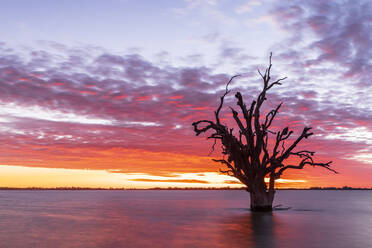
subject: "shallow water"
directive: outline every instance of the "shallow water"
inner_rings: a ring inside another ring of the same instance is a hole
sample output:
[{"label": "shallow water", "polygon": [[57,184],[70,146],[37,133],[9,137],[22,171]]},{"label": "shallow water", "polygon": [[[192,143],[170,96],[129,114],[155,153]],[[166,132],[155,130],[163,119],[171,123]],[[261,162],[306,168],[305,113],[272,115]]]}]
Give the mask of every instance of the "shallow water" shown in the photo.
[{"label": "shallow water", "polygon": [[24,191],[0,191],[0,247],[117,247],[273,247],[303,247],[349,247],[372,247],[372,191],[277,191],[275,204],[292,207],[288,210],[282,210],[271,213],[252,213],[246,208],[250,205],[248,193],[244,191],[154,191]]}]

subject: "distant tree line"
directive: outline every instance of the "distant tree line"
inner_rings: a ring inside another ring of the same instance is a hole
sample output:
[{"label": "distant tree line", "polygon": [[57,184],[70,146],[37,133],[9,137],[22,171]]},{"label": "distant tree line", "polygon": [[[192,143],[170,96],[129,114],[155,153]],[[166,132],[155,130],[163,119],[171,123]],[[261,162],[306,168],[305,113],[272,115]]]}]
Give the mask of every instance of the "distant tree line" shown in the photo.
[{"label": "distant tree line", "polygon": [[[141,189],[137,188],[100,188],[78,187],[56,187],[52,188],[32,187],[27,187],[23,188],[17,187],[0,187],[0,190],[246,190],[246,187],[209,187],[205,188],[199,187],[168,187],[164,188],[160,187],[148,188]],[[368,188],[354,187],[344,186],[342,187],[321,187],[299,188],[276,188],[276,190],[372,190],[372,187]]]}]

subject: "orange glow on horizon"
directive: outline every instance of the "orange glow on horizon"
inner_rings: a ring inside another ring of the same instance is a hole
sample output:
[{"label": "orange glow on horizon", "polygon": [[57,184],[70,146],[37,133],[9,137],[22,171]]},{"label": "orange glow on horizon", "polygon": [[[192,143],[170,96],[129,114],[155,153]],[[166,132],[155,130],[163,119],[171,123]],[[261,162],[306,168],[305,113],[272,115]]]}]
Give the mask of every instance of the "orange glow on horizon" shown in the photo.
[{"label": "orange glow on horizon", "polygon": [[[235,179],[231,177],[213,172],[199,173],[176,173],[165,176],[157,176],[141,173],[115,173],[104,170],[92,170],[72,169],[50,168],[30,167],[18,166],[0,165],[0,187],[28,188],[29,187],[51,188],[62,187],[77,187],[100,188],[136,188],[141,189],[158,187],[162,188],[175,187],[196,187],[200,188],[215,187],[242,187],[244,186]],[[291,187],[294,185],[303,185],[307,180],[295,180],[286,179],[282,180],[278,180],[278,186]]]},{"label": "orange glow on horizon", "polygon": [[[26,146],[21,149],[9,149],[0,146],[0,152],[7,155],[1,157],[1,164],[13,165],[9,167],[0,166],[1,186],[6,187],[129,187],[149,188],[154,187],[234,187],[242,185],[227,182],[234,177],[225,178],[225,182],[217,180],[217,185],[212,184],[215,179],[208,179],[209,183],[205,183],[206,177],[190,177],[173,178],[181,181],[172,181],[167,178],[182,174],[186,175],[205,173],[215,173],[224,166],[212,161],[214,157],[157,151],[149,151],[137,149],[87,147],[66,147],[54,145],[56,146]],[[367,165],[351,163],[354,161],[338,159],[334,161],[334,168],[341,174],[335,174],[323,168],[306,167],[302,170],[287,170],[282,179],[297,180],[284,182],[279,180],[275,183],[277,187],[293,187],[297,188],[320,187],[341,187],[345,186],[356,187],[372,187],[372,183],[368,178],[369,173],[360,173],[368,169]],[[123,175],[132,175],[136,173],[140,176],[127,178],[132,180],[124,180]],[[317,156],[319,161],[327,161],[326,157]],[[200,180],[200,182],[186,181],[181,180]],[[151,177],[143,177],[139,175],[150,175]],[[55,181],[47,179],[53,177]],[[141,177],[147,179],[141,181]],[[27,174],[33,173],[31,177]]]},{"label": "orange glow on horizon", "polygon": [[[154,175],[143,173],[124,173],[116,171],[98,170],[76,169],[48,168],[17,166],[0,165],[0,187],[26,188],[31,187],[49,188],[64,187],[110,188],[133,188],[142,189],[159,187],[162,188],[176,187],[185,188],[206,188],[211,187],[215,188],[228,187],[235,188],[245,187],[238,180],[232,177],[214,172],[194,173],[196,172],[180,173],[172,173],[161,175]],[[330,186],[337,187],[349,186],[354,187],[363,187],[359,185],[343,183],[339,184],[330,184],[328,185],[319,183],[319,178],[308,175],[309,179],[298,179],[299,177],[295,175],[295,177],[276,180],[276,188],[297,188],[326,187]]]}]

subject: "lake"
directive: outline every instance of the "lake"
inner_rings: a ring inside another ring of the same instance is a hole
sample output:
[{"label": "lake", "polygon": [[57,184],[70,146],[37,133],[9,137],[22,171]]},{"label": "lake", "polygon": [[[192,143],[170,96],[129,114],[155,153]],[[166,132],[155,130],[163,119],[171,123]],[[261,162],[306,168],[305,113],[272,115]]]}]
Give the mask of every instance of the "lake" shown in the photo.
[{"label": "lake", "polygon": [[249,194],[244,191],[233,190],[229,191],[209,190],[144,190],[122,191],[78,190],[74,191],[52,190],[2,190],[0,194],[0,247],[14,248],[39,247],[111,247],[248,247],[303,247],[349,247],[372,247],[372,191],[349,191],[287,190],[277,191],[275,203],[291,207],[289,210],[278,210],[271,213],[250,213],[249,208]]}]

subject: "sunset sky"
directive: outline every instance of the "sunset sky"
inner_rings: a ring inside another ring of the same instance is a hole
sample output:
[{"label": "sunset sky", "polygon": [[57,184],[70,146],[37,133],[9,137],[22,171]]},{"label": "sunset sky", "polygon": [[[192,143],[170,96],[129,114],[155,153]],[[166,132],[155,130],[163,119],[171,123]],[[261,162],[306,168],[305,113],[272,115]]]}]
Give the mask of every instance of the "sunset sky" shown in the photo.
[{"label": "sunset sky", "polygon": [[212,141],[194,134],[191,123],[200,119],[212,119],[227,81],[235,74],[243,75],[231,84],[232,94],[228,97],[222,116],[227,123],[231,117],[228,107],[236,105],[233,95],[238,89],[249,104],[263,86],[256,69],[264,70],[267,65],[269,53],[273,52],[273,77],[288,77],[281,86],[272,88],[264,107],[264,112],[283,101],[283,106],[274,125],[278,129],[289,125],[298,136],[304,126],[312,126],[315,134],[303,142],[300,147],[316,151],[316,160],[322,162],[333,161],[332,167],[340,173],[334,174],[322,168],[310,167],[300,171],[288,171],[276,185],[286,187],[336,186],[372,187],[372,2],[367,0],[351,1],[207,0],[67,0],[62,1],[28,0],[5,0],[1,2],[2,15],[0,25],[0,187],[60,187],[64,186],[144,188],[151,187],[199,187],[242,186],[233,178],[217,173],[221,166],[210,159],[221,157],[218,149],[210,155]]}]

